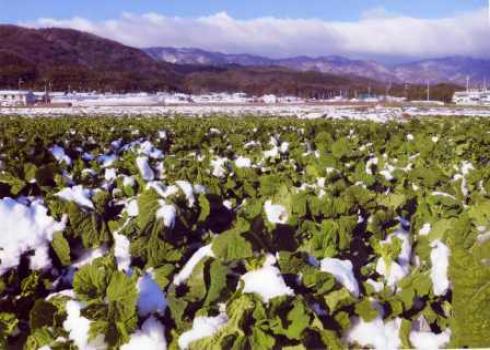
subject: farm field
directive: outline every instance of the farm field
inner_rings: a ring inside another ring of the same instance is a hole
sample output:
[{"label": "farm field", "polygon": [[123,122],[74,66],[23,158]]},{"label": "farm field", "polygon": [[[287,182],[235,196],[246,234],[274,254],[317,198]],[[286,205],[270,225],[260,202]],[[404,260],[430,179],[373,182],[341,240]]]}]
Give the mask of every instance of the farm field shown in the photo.
[{"label": "farm field", "polygon": [[490,108],[486,106],[463,106],[449,105],[443,106],[414,104],[398,105],[373,104],[369,105],[343,104],[307,103],[275,104],[222,104],[218,103],[212,104],[190,104],[157,106],[153,105],[127,105],[121,104],[111,105],[102,103],[98,105],[87,105],[68,107],[51,107],[47,106],[31,107],[0,107],[0,115],[5,116],[15,115],[20,116],[46,117],[81,116],[91,117],[96,116],[151,116],[156,117],[161,115],[194,117],[199,116],[220,116],[224,115],[232,117],[255,116],[271,117],[269,116],[293,117],[303,119],[320,119],[324,118],[384,122],[402,119],[407,116],[430,117],[490,117]]},{"label": "farm field", "polygon": [[251,117],[86,117],[28,118],[3,116],[0,125],[0,348],[53,349],[308,349],[363,347],[380,349],[490,347],[490,119],[434,117],[397,122]]}]

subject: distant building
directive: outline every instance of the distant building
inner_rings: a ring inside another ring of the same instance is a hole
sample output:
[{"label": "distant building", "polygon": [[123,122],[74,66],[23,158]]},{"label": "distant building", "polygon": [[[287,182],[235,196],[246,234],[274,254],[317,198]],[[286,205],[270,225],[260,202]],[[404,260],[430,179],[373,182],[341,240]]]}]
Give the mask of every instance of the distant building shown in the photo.
[{"label": "distant building", "polygon": [[455,92],[453,96],[453,102],[459,105],[490,105],[490,91],[488,90],[481,91],[475,90],[469,90],[467,91],[463,91]]},{"label": "distant building", "polygon": [[0,106],[21,106],[34,105],[37,101],[36,97],[32,91],[22,90],[0,90]]}]

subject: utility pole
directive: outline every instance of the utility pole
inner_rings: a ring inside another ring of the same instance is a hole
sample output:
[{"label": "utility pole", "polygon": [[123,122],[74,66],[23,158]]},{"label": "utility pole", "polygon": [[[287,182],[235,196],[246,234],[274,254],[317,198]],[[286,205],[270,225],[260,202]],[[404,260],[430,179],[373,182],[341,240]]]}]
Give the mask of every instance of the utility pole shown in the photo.
[{"label": "utility pole", "polygon": [[431,81],[427,80],[427,101],[430,101],[430,82]]},{"label": "utility pole", "polygon": [[467,91],[468,93],[470,89],[470,78],[468,74],[466,77],[466,81]]}]

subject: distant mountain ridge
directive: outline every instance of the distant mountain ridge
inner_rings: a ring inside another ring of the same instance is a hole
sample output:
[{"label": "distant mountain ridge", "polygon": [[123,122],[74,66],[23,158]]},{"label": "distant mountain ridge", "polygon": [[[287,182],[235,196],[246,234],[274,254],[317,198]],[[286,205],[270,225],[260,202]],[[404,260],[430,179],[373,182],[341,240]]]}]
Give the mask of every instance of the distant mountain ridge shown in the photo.
[{"label": "distant mountain ridge", "polygon": [[0,25],[0,83],[5,86],[17,86],[18,81],[23,81],[25,85],[37,88],[44,88],[45,81],[48,81],[53,89],[67,89],[69,84],[74,89],[84,88],[97,89],[133,90],[140,89],[161,89],[172,88],[175,78],[175,74],[168,63],[155,61],[139,49],[129,47],[114,41],[76,30],[56,28],[34,29],[11,25]]},{"label": "distant mountain ridge", "polygon": [[[250,55],[235,55],[209,54],[205,51],[172,49],[162,52],[158,49],[145,51],[88,33],[71,29],[55,28],[32,29],[19,26],[0,24],[0,89],[11,89],[20,88],[38,90],[65,91],[136,92],[173,91],[197,94],[215,92],[243,92],[257,96],[265,94],[292,95],[301,97],[322,99],[342,95],[352,97],[370,91],[376,94],[386,94],[386,84],[372,77],[384,77],[391,73],[382,66],[370,61],[355,61],[333,56],[320,61],[303,57],[275,61]],[[398,96],[406,96],[410,99],[419,99],[425,97],[425,85],[413,85],[407,89],[401,84],[394,83],[388,93]],[[449,101],[454,91],[461,88],[453,84],[443,84],[431,88],[432,98]]]},{"label": "distant mountain ridge", "polygon": [[279,59],[274,59],[261,56],[245,54],[228,54],[193,48],[183,48],[155,47],[144,50],[147,54],[156,60],[175,64],[188,65],[225,66],[230,65],[253,66],[280,66],[301,71],[314,71],[339,75],[358,76],[383,82],[421,84],[425,84],[428,79],[432,83],[452,83],[462,85],[466,85],[466,77],[469,76],[472,83],[481,85],[487,77],[490,83],[490,60],[478,59],[467,57],[450,57],[434,59],[428,59],[396,65],[390,67],[372,60],[355,60],[340,56],[329,56],[315,57],[301,56]]}]

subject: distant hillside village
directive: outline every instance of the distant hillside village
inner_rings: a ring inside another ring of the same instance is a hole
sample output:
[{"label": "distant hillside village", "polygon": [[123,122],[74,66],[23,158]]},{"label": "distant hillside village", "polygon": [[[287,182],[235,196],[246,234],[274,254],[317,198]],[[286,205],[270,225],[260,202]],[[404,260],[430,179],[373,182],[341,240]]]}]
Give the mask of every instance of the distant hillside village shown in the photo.
[{"label": "distant hillside village", "polygon": [[[272,94],[257,96],[251,96],[244,93],[215,93],[196,95],[164,92],[156,93],[128,93],[124,94],[88,92],[81,93],[73,92],[69,93],[63,92],[35,92],[27,90],[0,90],[0,107],[30,107],[47,105],[52,106],[64,106],[115,105],[171,105],[194,104],[291,104],[314,103],[400,103],[407,102],[407,98],[387,95],[378,95],[369,93],[359,94],[351,99],[340,92],[337,96],[323,99],[309,99],[293,96],[279,96]],[[453,102],[458,105],[490,105],[490,91],[486,89],[480,90],[469,90],[454,92]],[[442,102],[431,100],[428,93],[427,100],[415,101],[408,101],[415,103],[429,103],[442,104]]]}]

